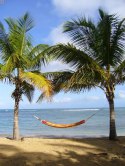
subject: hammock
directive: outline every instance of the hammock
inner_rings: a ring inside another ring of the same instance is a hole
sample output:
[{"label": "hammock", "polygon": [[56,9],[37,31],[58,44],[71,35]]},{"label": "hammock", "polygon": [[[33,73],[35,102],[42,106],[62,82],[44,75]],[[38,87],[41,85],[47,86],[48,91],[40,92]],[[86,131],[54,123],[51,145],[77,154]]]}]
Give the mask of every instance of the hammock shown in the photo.
[{"label": "hammock", "polygon": [[98,111],[97,112],[88,117],[86,120],[81,120],[81,121],[69,124],[57,124],[50,122],[46,120],[41,120],[39,117],[35,116],[33,116],[43,124],[51,127],[58,128],[68,128],[77,126],[83,124],[96,114]]}]

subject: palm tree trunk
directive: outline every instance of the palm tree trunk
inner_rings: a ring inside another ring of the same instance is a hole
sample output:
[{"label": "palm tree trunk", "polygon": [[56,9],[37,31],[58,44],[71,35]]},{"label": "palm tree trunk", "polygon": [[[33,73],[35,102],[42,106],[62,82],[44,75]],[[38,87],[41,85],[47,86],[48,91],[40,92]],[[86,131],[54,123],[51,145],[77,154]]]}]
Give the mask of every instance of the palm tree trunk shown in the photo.
[{"label": "palm tree trunk", "polygon": [[17,97],[16,99],[15,97],[15,101],[14,114],[14,118],[13,131],[13,139],[15,140],[19,140],[19,123],[18,119],[19,107],[19,97]]},{"label": "palm tree trunk", "polygon": [[114,103],[114,99],[109,99],[108,102],[109,102],[110,114],[110,125],[109,138],[111,140],[116,140],[117,138],[116,128],[115,121],[115,116]]},{"label": "palm tree trunk", "polygon": [[15,90],[13,96],[14,94],[15,101],[14,112],[14,116],[13,131],[13,139],[15,140],[19,140],[19,119],[18,121],[19,117],[18,118],[19,110],[19,103],[21,98],[20,87],[20,85],[21,87],[19,78],[20,72],[19,68],[17,68],[17,76],[15,84]]}]

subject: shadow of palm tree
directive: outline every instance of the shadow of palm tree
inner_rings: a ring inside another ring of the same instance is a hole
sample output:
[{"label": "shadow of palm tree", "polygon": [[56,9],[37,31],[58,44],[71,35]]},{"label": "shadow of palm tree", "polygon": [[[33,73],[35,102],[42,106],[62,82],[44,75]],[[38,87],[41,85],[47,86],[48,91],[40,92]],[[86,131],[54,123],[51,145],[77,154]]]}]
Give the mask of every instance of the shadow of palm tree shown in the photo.
[{"label": "shadow of palm tree", "polygon": [[[111,166],[124,166],[125,164],[125,149],[124,142],[120,141],[121,142],[112,142],[105,139],[104,138],[103,143],[99,143],[99,141],[97,145],[97,140],[92,139],[92,140],[72,139],[71,141],[69,138],[69,143],[65,143],[65,138],[59,146],[58,142],[56,145],[56,139],[54,143],[49,143],[48,145],[52,147],[49,152],[26,152],[22,149],[17,148],[13,145],[6,145],[0,144],[0,166],[106,166],[104,165]],[[62,153],[59,149],[62,145],[64,149],[64,150]],[[117,148],[118,150],[115,154],[114,152],[114,148]],[[54,153],[51,152],[54,151]]]}]

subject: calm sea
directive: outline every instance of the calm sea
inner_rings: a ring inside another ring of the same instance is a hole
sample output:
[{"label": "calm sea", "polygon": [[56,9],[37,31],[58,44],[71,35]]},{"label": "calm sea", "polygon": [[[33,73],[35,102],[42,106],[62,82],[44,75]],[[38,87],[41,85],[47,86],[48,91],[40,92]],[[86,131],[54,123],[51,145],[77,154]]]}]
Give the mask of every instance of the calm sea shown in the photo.
[{"label": "calm sea", "polygon": [[[19,121],[20,135],[22,136],[29,137],[75,137],[79,138],[80,137],[95,137],[108,136],[109,132],[109,113],[108,109],[104,108],[94,109],[89,109],[82,108],[78,109],[46,109],[42,110],[34,109],[24,109],[20,110],[19,117]],[[0,136],[12,136],[13,126],[13,110],[9,109],[8,110],[4,109],[0,110]],[[61,129],[54,128],[46,126],[42,124],[37,120],[32,116],[35,115],[39,117],[44,120],[44,119],[56,123],[73,123],[87,118],[97,111],[98,111],[97,114],[90,119],[84,124],[73,128]],[[115,109],[116,113],[116,118],[117,134],[120,136],[125,135],[125,108],[117,108]]]}]

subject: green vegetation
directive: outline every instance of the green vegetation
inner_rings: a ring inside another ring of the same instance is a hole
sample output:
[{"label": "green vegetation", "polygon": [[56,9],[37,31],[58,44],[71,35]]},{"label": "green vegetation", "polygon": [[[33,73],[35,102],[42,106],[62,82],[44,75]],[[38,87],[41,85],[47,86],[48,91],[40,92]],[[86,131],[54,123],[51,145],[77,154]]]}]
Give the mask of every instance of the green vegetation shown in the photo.
[{"label": "green vegetation", "polygon": [[29,32],[33,27],[33,21],[29,14],[27,12],[24,16],[17,20],[10,18],[5,20],[9,27],[9,30],[7,34],[2,23],[0,23],[0,42],[1,58],[3,63],[1,65],[1,79],[8,78],[10,83],[15,85],[15,89],[11,96],[15,99],[14,114],[14,118],[13,135],[13,139],[18,140],[19,138],[18,117],[19,107],[19,103],[22,98],[22,95],[25,95],[31,103],[33,97],[34,87],[36,87],[41,91],[43,92],[43,96],[47,98],[51,96],[52,92],[52,86],[49,80],[47,80],[44,74],[40,73],[41,64],[42,65],[43,65],[48,61],[45,55],[44,54],[44,50],[48,48],[48,47],[49,46],[40,44],[35,47],[32,46],[31,39]]},{"label": "green vegetation", "polygon": [[119,84],[123,84],[125,81],[125,59],[124,55],[125,47],[125,19],[120,20],[115,14],[111,15],[107,14],[103,10],[99,9],[99,18],[97,23],[95,23],[90,19],[83,18],[79,18],[76,20],[69,21],[64,24],[64,32],[68,34],[71,40],[72,45],[71,43],[65,44],[59,44],[51,47],[48,52],[49,55],[53,55],[56,59],[61,60],[66,63],[73,67],[75,71],[73,73],[69,72],[68,74],[61,74],[55,78],[54,83],[58,86],[58,91],[63,88],[65,91],[69,91],[78,92],[86,90],[90,90],[93,88],[97,87],[101,88],[104,92],[108,101],[109,105],[110,115],[110,128],[109,139],[112,140],[118,139],[117,138],[115,121],[114,100],[114,96],[115,86]]},{"label": "green vegetation", "polygon": [[[1,58],[2,62],[0,66],[1,76],[1,80],[7,78],[10,83],[15,85],[15,89],[12,95],[15,101],[14,112],[14,116],[13,139],[19,140],[18,118],[19,106],[19,102],[24,94],[29,100],[31,103],[35,86],[42,92],[39,100],[45,97],[50,97],[53,93],[57,93],[62,90],[66,92],[68,91],[75,92],[79,92],[92,89],[97,87],[101,88],[104,92],[106,96],[107,100],[109,104],[110,118],[110,127],[109,140],[116,140],[117,138],[116,127],[115,122],[114,97],[115,86],[119,84],[123,84],[125,81],[125,57],[123,56],[125,49],[125,19],[120,20],[115,14],[111,15],[107,14],[103,10],[99,9],[99,18],[97,23],[95,23],[90,19],[83,18],[79,18],[76,20],[69,21],[64,24],[64,32],[68,34],[71,40],[71,43],[65,44],[58,44],[54,46],[49,47],[49,49],[47,45],[40,44],[33,48],[29,32],[33,27],[33,21],[27,12],[24,16],[17,20],[10,18],[5,20],[10,30],[6,33],[5,29],[2,23],[0,23],[0,44]],[[68,64],[74,68],[74,71],[54,72],[45,73],[41,73],[41,65],[45,65],[49,61],[50,57],[56,59],[61,60],[65,63]]]}]

